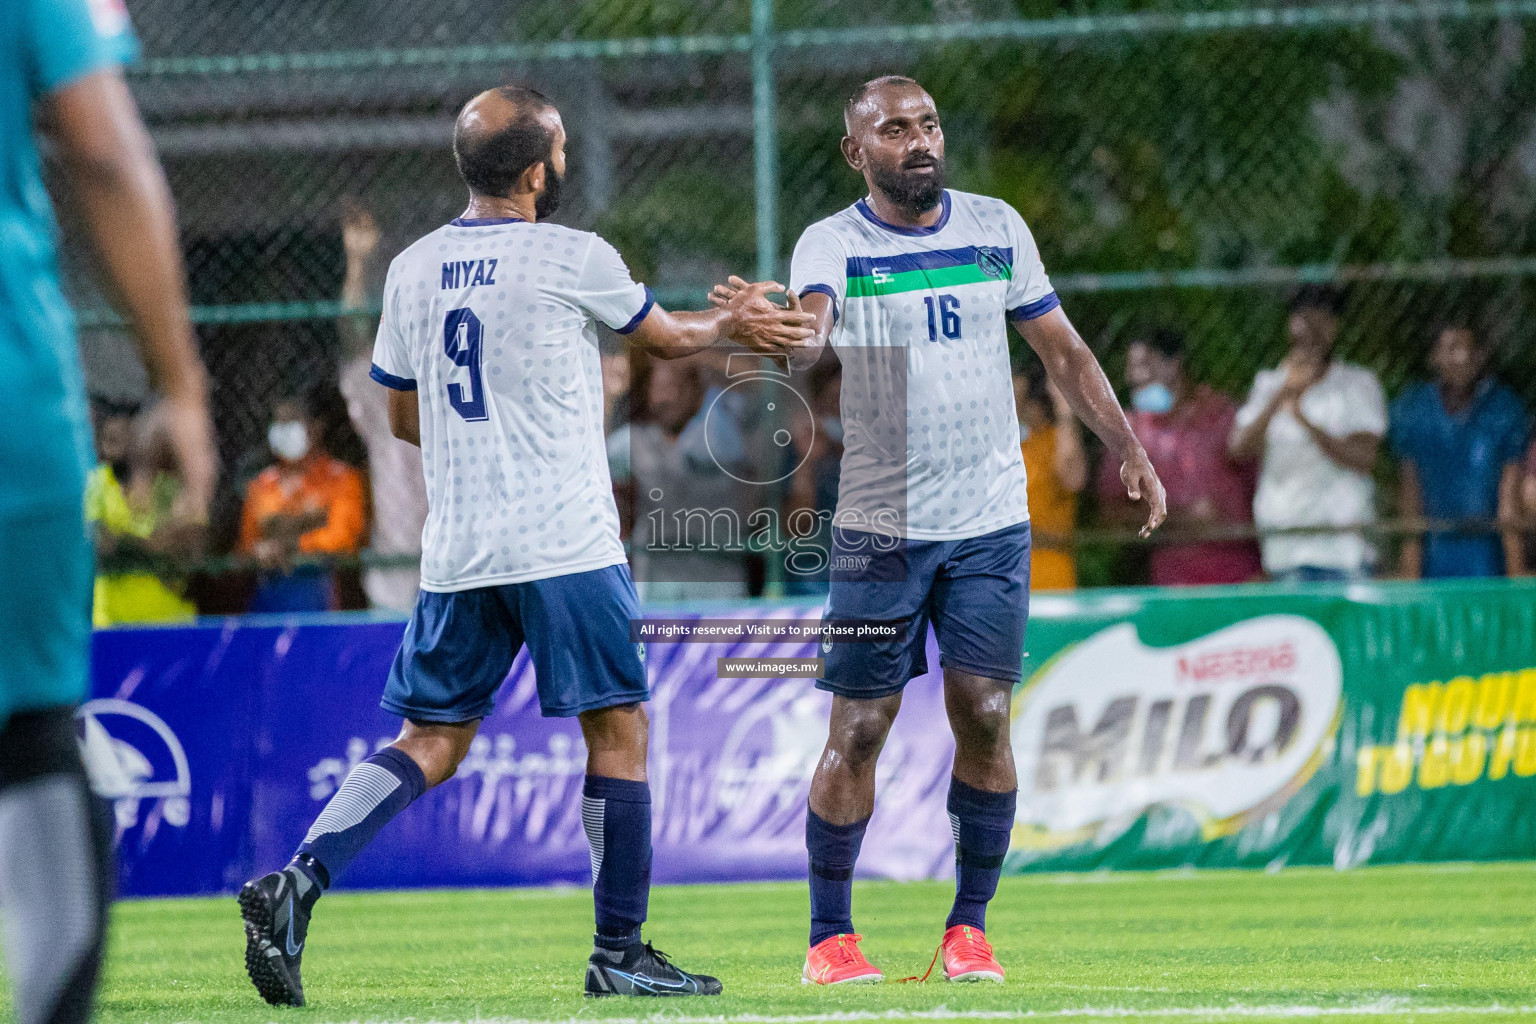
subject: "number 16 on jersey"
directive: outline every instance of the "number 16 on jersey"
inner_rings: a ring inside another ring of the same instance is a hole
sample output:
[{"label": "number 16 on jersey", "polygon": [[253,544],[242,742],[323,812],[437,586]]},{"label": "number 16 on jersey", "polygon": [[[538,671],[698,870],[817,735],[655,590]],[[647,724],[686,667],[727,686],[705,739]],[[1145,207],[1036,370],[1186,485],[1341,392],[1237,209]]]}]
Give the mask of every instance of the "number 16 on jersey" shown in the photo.
[{"label": "number 16 on jersey", "polygon": [[444,351],[454,364],[467,369],[469,378],[468,389],[461,383],[448,383],[447,388],[449,403],[464,420],[472,422],[488,419],[481,369],[483,328],[482,323],[469,307],[452,309],[446,314],[444,332]]},{"label": "number 16 on jersey", "polygon": [[937,309],[934,296],[924,296],[924,302],[927,308],[928,328],[930,341],[937,341],[941,330],[944,338],[957,340],[961,335],[961,317],[956,311],[960,303],[956,296],[949,294],[942,294],[937,297]]}]

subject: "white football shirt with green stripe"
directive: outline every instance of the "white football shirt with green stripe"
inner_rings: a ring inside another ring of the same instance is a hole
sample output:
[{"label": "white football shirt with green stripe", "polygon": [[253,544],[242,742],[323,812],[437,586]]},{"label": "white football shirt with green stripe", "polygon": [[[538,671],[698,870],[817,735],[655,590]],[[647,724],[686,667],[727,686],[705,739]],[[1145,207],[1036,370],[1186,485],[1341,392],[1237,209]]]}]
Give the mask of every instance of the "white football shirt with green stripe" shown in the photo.
[{"label": "white football shirt with green stripe", "polygon": [[791,288],[798,293],[819,292],[832,297],[835,321],[830,340],[843,364],[842,403],[845,448],[835,525],[921,540],[952,540],[979,536],[1029,520],[1025,478],[1011,378],[1006,321],[1034,319],[1059,306],[1028,227],[1008,202],[946,189],[938,222],[927,228],[903,228],[879,220],[865,199],[807,228],[796,245],[791,266]]}]

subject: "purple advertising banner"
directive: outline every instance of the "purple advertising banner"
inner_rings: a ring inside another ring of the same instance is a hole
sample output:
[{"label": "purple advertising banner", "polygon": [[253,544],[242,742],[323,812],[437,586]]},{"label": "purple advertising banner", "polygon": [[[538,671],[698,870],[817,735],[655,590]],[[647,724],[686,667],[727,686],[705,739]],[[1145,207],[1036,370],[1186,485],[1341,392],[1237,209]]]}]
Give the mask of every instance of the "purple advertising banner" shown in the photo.
[{"label": "purple advertising banner", "polygon": [[[377,705],[403,622],[263,619],[173,628],[107,630],[94,637],[94,698],[82,714],[94,771],[115,786],[123,894],[156,895],[232,891],[244,878],[283,864],[351,766],[394,737],[400,722]],[[646,642],[646,658],[652,692],[650,764],[657,882],[790,879],[805,877],[804,812],[810,779],[824,743],[831,697],[808,678],[717,678],[719,658],[815,658],[819,643],[810,641]],[[387,827],[338,884],[355,887],[588,883],[591,869],[579,811],[585,752],[577,720],[540,717],[531,665],[523,652],[455,778],[424,796]],[[913,681],[879,764],[880,801],[864,844],[859,870],[870,877],[929,878],[952,870],[952,841],[944,805],[953,748],[937,672]],[[732,618],[818,620],[817,608],[762,607],[727,613]],[[702,616],[668,612],[672,621]],[[930,635],[929,664],[939,664]]]}]

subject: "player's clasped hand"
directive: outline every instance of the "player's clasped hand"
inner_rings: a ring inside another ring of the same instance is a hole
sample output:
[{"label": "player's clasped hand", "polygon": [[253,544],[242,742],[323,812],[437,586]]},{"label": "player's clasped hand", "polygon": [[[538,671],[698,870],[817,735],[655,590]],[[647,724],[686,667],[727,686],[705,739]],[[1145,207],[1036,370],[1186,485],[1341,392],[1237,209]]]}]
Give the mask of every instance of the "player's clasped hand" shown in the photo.
[{"label": "player's clasped hand", "polygon": [[1139,532],[1139,537],[1146,538],[1164,522],[1167,516],[1166,491],[1144,450],[1138,451],[1127,458],[1122,465],[1121,477],[1130,499],[1134,501],[1146,499],[1149,507],[1148,520]]},{"label": "player's clasped hand", "polygon": [[[711,304],[730,313],[733,319],[725,332],[726,337],[754,351],[772,354],[785,354],[799,348],[815,336],[815,315],[801,308],[798,296],[777,282],[748,282],[733,274],[726,284],[717,284],[709,296]],[[788,306],[780,306],[767,298],[769,293],[785,292]]]}]

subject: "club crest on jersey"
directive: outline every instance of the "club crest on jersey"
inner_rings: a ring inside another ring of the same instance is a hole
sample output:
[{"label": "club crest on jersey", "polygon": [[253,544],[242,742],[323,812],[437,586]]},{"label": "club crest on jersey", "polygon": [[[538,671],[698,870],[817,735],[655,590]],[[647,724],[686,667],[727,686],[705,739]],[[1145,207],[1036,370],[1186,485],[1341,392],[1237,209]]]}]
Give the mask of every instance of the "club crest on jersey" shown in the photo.
[{"label": "club crest on jersey", "polygon": [[977,266],[985,276],[991,279],[1001,279],[1010,275],[1010,262],[998,248],[986,246],[976,248],[975,262]]}]

